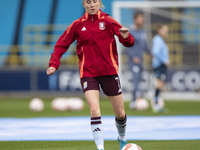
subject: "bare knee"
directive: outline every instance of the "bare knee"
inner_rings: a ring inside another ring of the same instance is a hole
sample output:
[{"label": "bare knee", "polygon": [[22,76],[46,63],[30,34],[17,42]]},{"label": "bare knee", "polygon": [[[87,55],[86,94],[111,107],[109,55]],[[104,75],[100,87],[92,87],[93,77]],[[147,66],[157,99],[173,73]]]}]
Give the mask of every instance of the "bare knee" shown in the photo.
[{"label": "bare knee", "polygon": [[91,107],[90,110],[91,117],[97,117],[101,116],[100,109],[99,107]]},{"label": "bare knee", "polygon": [[121,112],[116,114],[116,118],[119,120],[124,120],[126,115],[124,111]]},{"label": "bare knee", "polygon": [[157,88],[161,90],[162,90],[162,89],[164,85],[164,81],[158,79],[157,82]]}]

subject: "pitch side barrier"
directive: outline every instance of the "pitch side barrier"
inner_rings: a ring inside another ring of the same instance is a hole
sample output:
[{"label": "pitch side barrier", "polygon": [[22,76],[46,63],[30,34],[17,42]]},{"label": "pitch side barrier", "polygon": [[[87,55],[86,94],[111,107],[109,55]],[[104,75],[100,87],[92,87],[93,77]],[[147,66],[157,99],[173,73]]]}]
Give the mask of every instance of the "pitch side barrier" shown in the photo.
[{"label": "pitch side barrier", "polygon": [[[26,93],[38,93],[51,96],[51,94],[66,95],[72,94],[77,95],[82,95],[82,89],[80,84],[79,71],[76,69],[59,69],[55,74],[51,76],[46,76],[46,69],[15,69],[17,70],[10,69],[5,70],[0,70],[0,96],[4,96],[6,96],[23,92]],[[180,70],[171,69],[168,74],[167,83],[163,95],[165,99],[194,99],[199,100],[200,94],[200,69],[178,69]],[[154,87],[154,78],[153,74],[149,70],[145,70],[142,76],[143,80],[141,81],[140,86],[141,90],[145,93],[145,97],[150,98],[153,93]],[[126,98],[124,99],[130,99],[129,95],[133,89],[131,81],[132,79],[132,74],[128,71],[124,71],[121,77],[123,93]],[[105,95],[101,92],[102,96]],[[5,95],[3,93],[8,93]]]}]

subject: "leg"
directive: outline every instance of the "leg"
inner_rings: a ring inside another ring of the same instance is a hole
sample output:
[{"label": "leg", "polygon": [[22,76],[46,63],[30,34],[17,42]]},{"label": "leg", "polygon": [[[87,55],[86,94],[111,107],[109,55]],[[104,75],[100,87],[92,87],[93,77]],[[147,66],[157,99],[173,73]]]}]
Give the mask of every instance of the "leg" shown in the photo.
[{"label": "leg", "polygon": [[95,142],[96,145],[98,150],[103,150],[104,148],[103,131],[102,123],[101,120],[101,116],[99,102],[99,90],[89,90],[85,92],[85,96],[87,101],[90,108],[91,120],[91,127],[93,135]]},{"label": "leg", "polygon": [[158,99],[160,95],[160,93],[162,90],[164,86],[164,81],[160,79],[157,79],[156,84],[155,97],[155,104],[159,103],[158,102]]},{"label": "leg", "polygon": [[165,111],[164,106],[163,100],[159,98],[160,96],[160,94],[162,90],[164,85],[164,81],[160,79],[157,79],[156,85],[155,96],[152,110],[154,110],[152,111],[156,113],[160,112],[164,112]]},{"label": "leg", "polygon": [[108,96],[108,98],[111,104],[116,117],[118,120],[122,120],[124,119],[126,115],[125,114],[124,105],[123,101],[122,94],[115,96]]},{"label": "leg", "polygon": [[156,87],[161,90],[163,89],[164,85],[164,81],[160,79],[157,79],[157,83]]},{"label": "leg", "polygon": [[127,143],[125,136],[126,128],[126,122],[127,120],[124,108],[123,97],[122,99],[122,94],[115,96],[108,96],[109,99],[115,114],[116,118],[115,118],[117,130],[118,130],[119,138],[118,140],[120,144],[120,150],[124,147]]},{"label": "leg", "polygon": [[134,92],[135,96],[134,97],[135,99],[134,100],[141,97],[141,93],[139,85],[140,84],[142,72],[140,71],[136,73],[134,73],[134,75],[135,77],[133,81],[134,81]]},{"label": "leg", "polygon": [[141,70],[139,66],[135,65],[134,65],[132,69],[133,75],[133,88],[134,86],[133,95],[133,99],[131,100],[135,101],[135,100],[138,96],[137,92],[138,94],[140,92],[139,89],[139,84],[140,80],[141,76],[140,78],[141,74]]},{"label": "leg", "polygon": [[104,92],[108,97],[108,99],[109,99],[115,114],[116,118],[116,125],[119,135],[120,150],[121,150],[123,146],[127,144],[125,137],[126,121],[126,117],[125,113],[124,106],[121,89],[120,81],[118,75],[112,75],[110,76],[105,76],[98,79],[100,82],[102,89]]},{"label": "leg", "polygon": [[167,71],[167,67],[164,65],[162,65],[160,66],[154,70],[155,72],[156,78],[157,78],[156,82],[156,86],[155,95],[154,102],[153,111],[156,112],[163,112],[165,111],[164,106],[164,101],[163,103],[162,99],[158,98],[160,97],[160,94],[163,89],[165,80],[166,80]]},{"label": "leg", "polygon": [[139,85],[141,78],[142,69],[138,66],[134,66],[132,70],[133,76],[133,81],[132,79],[133,83],[133,87],[134,87],[132,95],[132,101],[131,101],[129,106],[131,109],[135,109],[135,100],[140,97],[141,97],[141,93],[139,87]]},{"label": "leg", "polygon": [[85,92],[85,97],[89,106],[90,110],[91,117],[97,117],[101,116],[100,110],[99,99],[99,91],[97,90],[89,90]]},{"label": "leg", "polygon": [[155,75],[157,79],[156,81],[156,85],[155,98],[155,104],[158,104],[158,100],[160,93],[162,90],[164,86],[164,83],[166,79],[167,71],[167,67],[164,65],[162,65],[160,66],[153,71],[155,71]]}]

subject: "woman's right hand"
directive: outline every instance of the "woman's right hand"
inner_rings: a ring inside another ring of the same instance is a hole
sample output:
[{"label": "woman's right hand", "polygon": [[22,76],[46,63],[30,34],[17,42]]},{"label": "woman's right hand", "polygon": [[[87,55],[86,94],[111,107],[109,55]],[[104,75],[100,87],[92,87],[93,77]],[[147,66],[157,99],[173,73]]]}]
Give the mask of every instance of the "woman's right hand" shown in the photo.
[{"label": "woman's right hand", "polygon": [[48,74],[46,75],[51,75],[55,73],[56,69],[53,67],[49,67],[46,72]]}]

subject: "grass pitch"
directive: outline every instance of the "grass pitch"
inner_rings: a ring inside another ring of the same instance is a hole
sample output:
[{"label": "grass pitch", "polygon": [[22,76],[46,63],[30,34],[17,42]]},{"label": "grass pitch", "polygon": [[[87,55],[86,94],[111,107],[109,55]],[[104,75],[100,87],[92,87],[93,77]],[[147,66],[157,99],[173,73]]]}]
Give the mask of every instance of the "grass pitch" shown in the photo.
[{"label": "grass pitch", "polygon": [[[0,117],[15,117],[19,118],[42,117],[50,117],[73,116],[89,116],[89,108],[85,101],[85,106],[83,110],[78,112],[74,112],[70,111],[66,112],[58,112],[51,109],[51,103],[52,99],[43,99],[44,101],[45,109],[41,112],[32,112],[28,107],[30,99],[25,98],[21,99],[17,99],[13,98],[10,99],[0,98]],[[0,141],[0,150],[97,150],[93,141]],[[145,111],[138,111],[130,110],[128,106],[130,104],[127,102],[125,102],[125,106],[126,112],[128,116],[153,116],[186,115],[200,115],[200,101],[167,101],[166,106],[170,112],[166,113],[160,113],[156,114],[152,112],[150,108]],[[177,140],[172,141],[127,141],[130,143],[135,143],[141,146],[145,150],[200,150],[200,140],[183,140],[181,141]],[[108,100],[104,99],[100,100],[102,115],[114,115],[114,114]],[[117,141],[105,141],[105,150],[119,150],[119,145]]]},{"label": "grass pitch", "polygon": [[[0,150],[97,150],[93,141],[14,141],[12,142],[0,142]],[[142,147],[143,150],[199,150],[200,146],[200,141],[198,140],[189,140],[185,141],[127,141],[130,143],[135,143]],[[105,150],[119,150],[119,144],[115,141],[105,141]]]},{"label": "grass pitch", "polygon": [[[60,112],[52,110],[51,105],[51,103],[52,99],[43,99],[45,108],[42,112],[32,112],[29,108],[29,101],[32,99],[22,98],[9,98],[11,99],[0,98],[0,117],[15,117],[19,118],[40,117],[51,117],[72,116],[89,116],[90,114],[89,108],[86,102],[85,101],[85,106],[83,110],[76,112],[69,111],[65,112]],[[129,102],[125,102],[124,105],[125,103],[126,114],[132,116],[159,116],[180,115],[200,115],[200,101],[167,101],[166,104],[166,108],[170,111],[167,113],[152,113],[151,108],[145,111],[140,111],[130,110],[129,107]],[[103,98],[100,102],[102,116],[107,115],[114,115],[112,108],[108,100]]]}]

